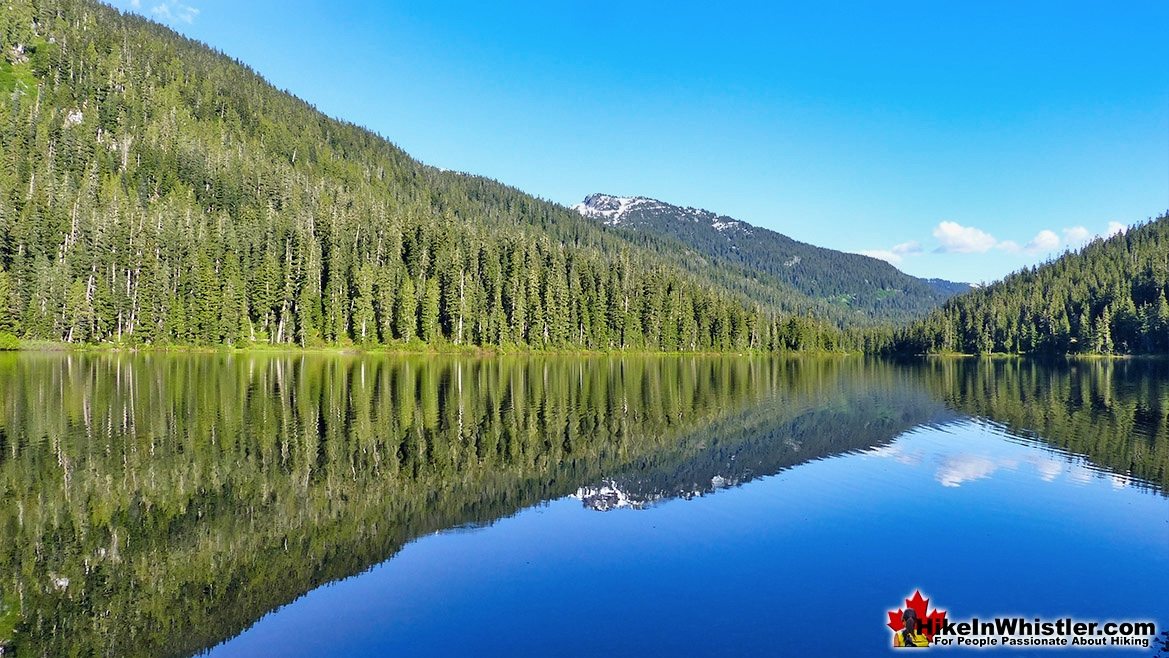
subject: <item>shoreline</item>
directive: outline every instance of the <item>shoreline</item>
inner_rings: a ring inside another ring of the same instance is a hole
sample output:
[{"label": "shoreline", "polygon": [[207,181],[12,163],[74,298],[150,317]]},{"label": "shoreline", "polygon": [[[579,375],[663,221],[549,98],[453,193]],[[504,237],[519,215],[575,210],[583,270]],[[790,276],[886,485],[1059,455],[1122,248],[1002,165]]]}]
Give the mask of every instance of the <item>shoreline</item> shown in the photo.
[{"label": "shoreline", "polygon": [[866,356],[862,351],[775,351],[749,350],[717,351],[669,351],[634,348],[626,349],[550,348],[437,345],[368,346],[350,345],[297,346],[251,345],[242,347],[183,345],[153,346],[135,346],[72,344],[49,341],[31,341],[12,349],[0,350],[0,354],[7,353],[150,354],[270,354],[277,355],[300,354],[426,356],[464,356],[483,357],[506,356],[611,356],[621,355],[642,356],[762,356],[771,355],[794,356]]},{"label": "shoreline", "polygon": [[817,350],[795,351],[740,350],[718,351],[667,351],[638,348],[622,349],[555,348],[441,345],[325,345],[311,346],[258,344],[243,346],[73,344],[63,342],[35,340],[0,349],[0,353],[159,354],[235,354],[246,355],[269,354],[279,355],[298,354],[422,356],[428,355],[485,357],[504,356],[794,356],[876,357],[892,359],[995,360],[1027,359],[1081,361],[1147,360],[1166,359],[1168,354],[1097,354],[1093,353],[1043,354],[997,353],[983,354],[958,353],[892,354],[874,354],[861,351],[837,351]]}]

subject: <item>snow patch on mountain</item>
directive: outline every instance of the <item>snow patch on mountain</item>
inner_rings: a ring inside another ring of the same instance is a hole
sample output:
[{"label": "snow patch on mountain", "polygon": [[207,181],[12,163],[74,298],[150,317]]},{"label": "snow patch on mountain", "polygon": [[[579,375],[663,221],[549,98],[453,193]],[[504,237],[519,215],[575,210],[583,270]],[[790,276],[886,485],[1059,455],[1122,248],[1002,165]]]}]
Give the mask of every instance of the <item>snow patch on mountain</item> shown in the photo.
[{"label": "snow patch on mountain", "polygon": [[664,205],[656,200],[640,197],[622,197],[603,194],[593,194],[586,197],[583,202],[573,206],[573,210],[586,217],[601,220],[603,224],[610,226],[617,226],[621,224],[622,220],[631,210]]},{"label": "snow patch on mountain", "polygon": [[751,234],[750,225],[740,221],[705,210],[690,207],[684,208],[646,197],[623,197],[597,193],[586,196],[582,202],[571,208],[586,218],[599,220],[606,226],[619,226],[627,222],[633,212],[642,217],[668,213],[678,220],[706,224],[723,234],[736,233]]}]

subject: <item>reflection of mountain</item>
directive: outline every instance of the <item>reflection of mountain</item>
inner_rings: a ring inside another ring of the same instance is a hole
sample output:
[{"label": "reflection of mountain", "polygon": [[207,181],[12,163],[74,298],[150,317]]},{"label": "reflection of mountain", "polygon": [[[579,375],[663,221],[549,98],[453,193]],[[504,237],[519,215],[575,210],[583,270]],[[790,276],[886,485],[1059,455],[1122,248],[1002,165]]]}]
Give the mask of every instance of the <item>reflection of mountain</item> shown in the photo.
[{"label": "reflection of mountain", "polygon": [[641,509],[672,498],[688,499],[738,485],[813,460],[883,445],[912,427],[949,421],[956,415],[913,385],[906,372],[876,363],[863,369],[855,362],[837,369],[832,376],[818,378],[815,387],[796,389],[777,389],[766,399],[742,411],[729,414],[681,442],[680,450],[656,454],[652,460],[639,460],[596,483],[579,489],[575,495],[587,507],[601,511],[620,508]]},{"label": "reflection of mountain", "polygon": [[[644,496],[635,492],[631,493],[622,489],[622,484],[612,479],[606,479],[597,484],[578,488],[573,497],[580,499],[585,507],[600,511],[625,508],[642,509],[659,501],[661,497],[654,495]],[[682,497],[689,498],[691,494],[682,493]]]},{"label": "reflection of mountain", "polygon": [[[16,615],[20,655],[186,655],[240,632],[261,615],[324,583],[348,576],[388,558],[416,537],[439,530],[488,524],[539,502],[580,492],[592,507],[638,506],[669,498],[700,496],[805,462],[886,443],[907,428],[970,413],[1081,455],[1119,475],[1166,488],[1169,459],[1169,401],[1164,364],[1100,363],[1048,367],[1024,362],[929,361],[924,365],[897,365],[852,359],[636,358],[415,359],[379,357],[0,355],[0,537],[0,633]],[[969,476],[969,465],[956,465],[953,478]]]},{"label": "reflection of mountain", "polygon": [[[580,489],[574,494],[585,507],[601,511],[624,508],[641,509],[675,498],[689,499],[770,475],[805,462],[882,445],[914,426],[945,423],[966,414],[1002,424],[1007,431],[1082,457],[1085,464],[1059,457],[1032,464],[1042,476],[1053,477],[1067,469],[1070,477],[1083,477],[1087,467],[1110,471],[1115,481],[1155,488],[1163,492],[1169,489],[1169,397],[1164,392],[1164,382],[1169,381],[1169,366],[1160,361],[1091,362],[1050,364],[1013,360],[939,359],[900,366],[872,363],[861,373],[843,367],[835,378],[823,378],[810,396],[780,388],[769,399],[713,422],[707,429],[682,441],[683,450],[655,454],[652,461],[641,460]],[[988,476],[1000,467],[983,456],[951,456],[940,466],[939,481],[947,487]]]},{"label": "reflection of mountain", "polygon": [[[0,536],[0,601],[19,601],[18,651],[34,655],[186,655],[240,632],[265,612],[323,583],[349,576],[387,558],[416,536],[451,527],[489,523],[544,500],[566,496],[582,484],[675,445],[678,439],[782,386],[797,386],[801,375],[777,361],[716,358],[423,360],[406,358],[0,355]],[[820,374],[834,365],[819,363],[805,371]]]}]

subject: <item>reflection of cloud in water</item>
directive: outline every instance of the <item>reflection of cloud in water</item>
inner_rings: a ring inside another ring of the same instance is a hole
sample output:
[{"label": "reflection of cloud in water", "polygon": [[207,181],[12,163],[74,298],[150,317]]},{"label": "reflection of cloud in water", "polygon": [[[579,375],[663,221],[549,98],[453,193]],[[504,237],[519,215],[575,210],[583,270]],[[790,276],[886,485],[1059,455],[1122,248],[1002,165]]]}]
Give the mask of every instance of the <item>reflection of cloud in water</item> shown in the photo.
[{"label": "reflection of cloud in water", "polygon": [[900,463],[907,465],[916,465],[921,463],[926,455],[920,450],[906,451],[900,444],[892,444],[873,448],[863,453],[871,456],[887,458],[891,458]]},{"label": "reflection of cloud in water", "polygon": [[1069,458],[1065,459],[1047,455],[1031,455],[1026,458],[1026,462],[1031,464],[1035,469],[1040,479],[1046,482],[1053,482],[1066,473],[1069,479],[1077,483],[1086,483],[1094,477],[1095,472],[1084,465]]},{"label": "reflection of cloud in water", "polygon": [[[964,483],[989,477],[1000,469],[1017,469],[1021,460],[1013,458],[996,458],[980,454],[962,453],[955,455],[940,457],[941,464],[936,475],[937,481],[946,487],[957,487]],[[1101,475],[1083,464],[1044,455],[1028,455],[1022,462],[1032,465],[1040,479],[1045,482],[1053,482],[1066,472],[1068,481],[1078,484],[1085,484]],[[1121,488],[1130,485],[1131,478],[1120,475],[1112,475],[1111,480],[1114,488]]]},{"label": "reflection of cloud in water", "polygon": [[1058,460],[1049,458],[1037,458],[1033,461],[1040,478],[1046,482],[1051,482],[1058,478],[1064,471],[1064,463]]},{"label": "reflection of cloud in water", "polygon": [[945,487],[958,487],[963,483],[988,477],[1003,465],[983,455],[963,454],[946,457],[937,471],[936,479]]},{"label": "reflection of cloud in water", "polygon": [[1068,479],[1077,484],[1085,484],[1089,482],[1093,479],[1093,473],[1092,471],[1077,464],[1072,464],[1069,468]]},{"label": "reflection of cloud in water", "polygon": [[[1021,466],[1031,466],[1038,478],[1045,482],[1053,482],[1062,478],[1069,482],[1079,485],[1107,479],[1113,488],[1119,489],[1131,486],[1134,482],[1132,477],[1122,474],[1102,473],[1078,456],[1054,454],[1048,451],[1029,450],[1027,454],[995,455],[996,449],[983,450],[981,445],[964,441],[959,452],[954,445],[939,445],[916,440],[911,435],[891,444],[875,447],[864,452],[868,456],[889,459],[911,467],[932,463],[938,465],[934,477],[937,482],[946,487],[956,488],[966,483],[988,478],[1001,470],[1019,470]],[[1015,451],[1023,445],[1012,442]],[[1030,472],[1029,468],[1023,468],[1023,472]]]}]

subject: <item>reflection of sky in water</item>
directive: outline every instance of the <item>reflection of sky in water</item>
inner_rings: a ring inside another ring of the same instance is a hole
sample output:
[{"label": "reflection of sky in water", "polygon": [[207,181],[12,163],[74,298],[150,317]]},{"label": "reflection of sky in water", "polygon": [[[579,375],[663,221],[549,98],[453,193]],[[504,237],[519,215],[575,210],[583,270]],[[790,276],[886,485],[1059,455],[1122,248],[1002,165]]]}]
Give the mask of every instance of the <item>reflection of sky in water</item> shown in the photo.
[{"label": "reflection of sky in water", "polygon": [[[691,500],[674,500],[643,510],[591,511],[572,498],[552,501],[473,532],[443,533],[419,539],[368,572],[316,590],[261,619],[253,628],[213,650],[212,655],[718,655],[878,655],[890,651],[885,614],[918,588],[955,617],[1008,615],[1169,620],[1169,498],[1095,469],[1084,460],[1033,441],[1011,437],[995,424],[964,421],[912,430],[885,447],[817,461]],[[826,618],[835,625],[829,630],[815,625]],[[996,649],[994,655],[1027,655]]]},{"label": "reflection of sky in water", "polygon": [[958,487],[970,482],[993,477],[1001,471],[1011,471],[1024,476],[1030,474],[1045,482],[1051,482],[1061,479],[1081,485],[1096,481],[1108,481],[1115,489],[1133,485],[1133,478],[1099,469],[1081,457],[1054,450],[1039,442],[1012,437],[993,424],[964,421],[955,425],[958,430],[950,434],[945,426],[924,431],[920,430],[908,433],[893,443],[866,451],[864,455],[891,459],[905,466],[934,470],[934,480],[946,487]]}]

